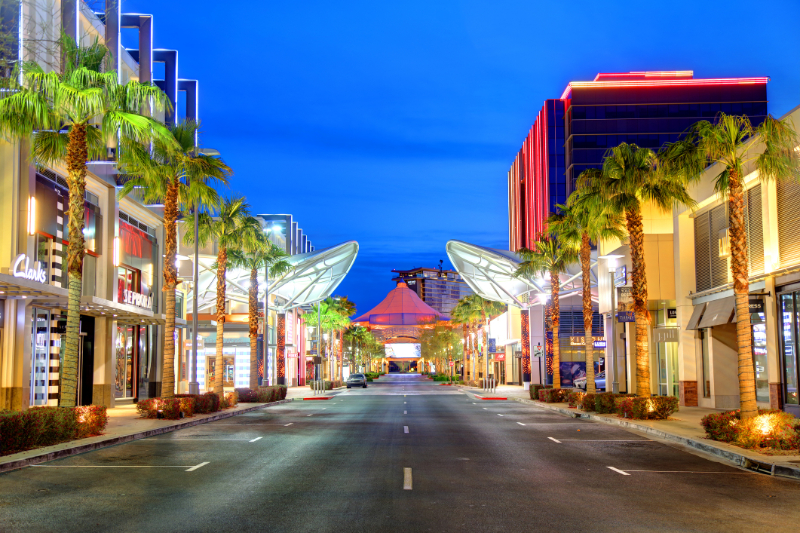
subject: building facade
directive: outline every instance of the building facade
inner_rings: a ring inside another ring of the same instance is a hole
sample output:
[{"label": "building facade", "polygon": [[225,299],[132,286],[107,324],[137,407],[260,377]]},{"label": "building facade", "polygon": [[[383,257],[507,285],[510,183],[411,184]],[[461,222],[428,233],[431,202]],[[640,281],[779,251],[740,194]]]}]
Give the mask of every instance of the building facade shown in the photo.
[{"label": "building facade", "polygon": [[[86,251],[84,262],[81,304],[77,403],[113,406],[160,395],[164,313],[162,278],[164,231],[160,210],[143,205],[133,196],[117,199],[118,177],[115,168],[115,148],[110,145],[106,160],[89,161],[84,202]],[[2,232],[0,259],[0,408],[17,410],[39,405],[59,405],[67,302],[65,257],[68,240],[66,207],[69,201],[65,167],[58,165],[40,169],[29,163],[27,141],[0,142],[0,216],[7,231]],[[158,117],[173,123],[181,115],[197,119],[197,81],[178,79],[177,62],[164,64],[164,80],[153,74],[153,66],[165,60],[152,46],[153,16],[123,14],[119,2],[109,2],[105,12],[94,12],[84,1],[66,0],[57,3],[28,0],[2,13],[6,27],[17,20],[18,42],[10,49],[3,49],[7,65],[19,60],[35,60],[47,70],[59,68],[60,52],[53,44],[62,32],[84,45],[97,40],[111,50],[110,68],[116,70],[121,84],[131,80],[162,84],[174,110],[174,116]],[[138,27],[139,37],[135,50],[123,47],[121,28]],[[185,323],[179,313],[178,325]],[[17,55],[7,55],[12,48]]]},{"label": "building facade", "polygon": [[417,294],[423,302],[445,316],[449,318],[452,310],[460,298],[473,294],[473,292],[463,280],[458,272],[454,270],[444,270],[418,267],[410,270],[391,270],[397,275],[391,280],[396,282],[404,281],[409,288]]}]

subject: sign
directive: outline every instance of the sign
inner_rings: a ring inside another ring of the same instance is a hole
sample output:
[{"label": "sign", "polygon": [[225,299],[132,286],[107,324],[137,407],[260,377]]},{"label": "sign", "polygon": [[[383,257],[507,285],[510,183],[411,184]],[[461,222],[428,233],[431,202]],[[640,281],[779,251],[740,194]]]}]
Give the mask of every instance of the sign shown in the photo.
[{"label": "sign", "polygon": [[750,313],[765,313],[765,307],[764,300],[760,298],[749,298],[749,307]]},{"label": "sign", "polygon": [[533,347],[532,353],[532,357],[537,358],[539,358],[543,357],[544,351],[544,350],[543,346],[539,345]]},{"label": "sign", "polygon": [[494,358],[496,362],[497,361],[505,361],[506,355],[505,353],[497,353]]},{"label": "sign", "polygon": [[[570,336],[570,346],[585,346],[585,337],[581,336]],[[604,337],[598,337],[592,337],[593,342],[601,341],[604,340]]]},{"label": "sign", "polygon": [[12,271],[14,277],[26,279],[42,283],[47,283],[47,278],[46,271],[42,270],[40,262],[36,261],[36,266],[35,270],[30,267],[30,258],[24,254],[20,254],[16,259]]},{"label": "sign", "polygon": [[496,339],[494,338],[489,338],[488,341],[488,352],[491,353],[495,353],[496,351]]},{"label": "sign", "polygon": [[615,286],[622,286],[627,285],[627,265],[623,265],[616,268],[615,272],[614,281]]},{"label": "sign", "polygon": [[606,340],[596,340],[594,341],[593,342],[593,347],[596,349],[604,349],[608,346]]},{"label": "sign", "polygon": [[670,319],[677,319],[677,309],[675,308],[668,308],[667,311],[667,318]]},{"label": "sign", "polygon": [[617,314],[617,318],[619,322],[635,322],[635,316],[633,306],[632,289],[629,287],[617,287],[617,304],[616,308]]},{"label": "sign", "polygon": [[146,296],[142,294],[132,291],[128,290],[123,290],[123,303],[146,309],[152,309],[152,296]]},{"label": "sign", "polygon": [[449,366],[453,367],[454,365],[454,361],[450,361],[449,364]]},{"label": "sign", "polygon": [[680,329],[678,328],[653,328],[653,340],[658,343],[667,342],[678,342]]}]

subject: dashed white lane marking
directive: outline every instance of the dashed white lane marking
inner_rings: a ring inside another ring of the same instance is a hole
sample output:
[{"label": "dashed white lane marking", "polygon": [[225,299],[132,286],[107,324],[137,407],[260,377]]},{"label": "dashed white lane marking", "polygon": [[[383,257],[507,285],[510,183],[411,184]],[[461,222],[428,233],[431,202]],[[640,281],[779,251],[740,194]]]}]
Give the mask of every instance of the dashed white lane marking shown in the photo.
[{"label": "dashed white lane marking", "polygon": [[626,472],[611,466],[608,466],[609,469],[618,473],[622,475],[629,476],[630,474]]},{"label": "dashed white lane marking", "polygon": [[499,414],[497,415],[502,417],[505,415],[501,414]]},{"label": "dashed white lane marking", "polygon": [[310,417],[314,415],[313,414],[309,414],[306,416]]},{"label": "dashed white lane marking", "polygon": [[408,403],[404,401],[404,404]]},{"label": "dashed white lane marking", "polygon": [[190,468],[185,471],[189,472],[194,471],[210,463],[208,462],[204,462]]},{"label": "dashed white lane marking", "polygon": [[404,433],[408,434],[409,432],[409,430],[408,426],[404,426]]},{"label": "dashed white lane marking", "polygon": [[406,413],[408,412],[404,410],[404,415],[408,414]]},{"label": "dashed white lane marking", "polygon": [[293,423],[289,423],[284,425],[286,427],[287,427],[291,425],[293,425]]},{"label": "dashed white lane marking", "polygon": [[485,408],[481,408],[484,410],[488,410],[488,408],[484,407]]},{"label": "dashed white lane marking", "polygon": [[[547,438],[557,443],[561,443],[561,441],[556,439],[552,437],[549,437]],[[611,468],[610,466],[609,468]]]},{"label": "dashed white lane marking", "polygon": [[525,426],[525,424],[520,422],[518,422],[516,423],[522,426]]},{"label": "dashed white lane marking", "polygon": [[412,469],[408,467],[404,467],[404,473],[403,490],[412,490],[413,481],[412,478]]},{"label": "dashed white lane marking", "polygon": [[255,438],[249,441],[250,443],[255,442],[263,438],[264,437],[258,437],[256,438]]}]

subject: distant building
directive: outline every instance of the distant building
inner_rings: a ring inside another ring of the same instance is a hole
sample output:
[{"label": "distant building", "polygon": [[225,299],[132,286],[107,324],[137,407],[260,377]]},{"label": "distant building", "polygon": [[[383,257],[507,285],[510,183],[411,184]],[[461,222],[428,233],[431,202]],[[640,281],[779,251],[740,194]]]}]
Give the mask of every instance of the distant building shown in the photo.
[{"label": "distant building", "polygon": [[300,254],[315,251],[315,247],[298,225],[291,214],[260,214],[255,216],[261,222],[271,241],[275,244],[283,249],[287,254],[292,255]]},{"label": "distant building", "polygon": [[471,290],[461,277],[459,273],[453,270],[444,270],[420,267],[409,270],[391,270],[398,275],[392,281],[403,281],[428,305],[449,318],[451,312],[460,298],[473,294]]}]

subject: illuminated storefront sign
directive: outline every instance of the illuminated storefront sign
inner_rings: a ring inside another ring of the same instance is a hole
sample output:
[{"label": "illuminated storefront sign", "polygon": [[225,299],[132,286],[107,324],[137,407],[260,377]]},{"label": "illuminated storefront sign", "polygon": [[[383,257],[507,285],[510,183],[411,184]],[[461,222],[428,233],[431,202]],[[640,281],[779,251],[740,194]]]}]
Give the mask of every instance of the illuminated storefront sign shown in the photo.
[{"label": "illuminated storefront sign", "polygon": [[47,276],[46,271],[41,269],[41,264],[35,261],[36,269],[30,268],[30,258],[23,253],[16,258],[13,269],[13,276],[15,277],[22,278],[41,283],[47,283]]},{"label": "illuminated storefront sign", "polygon": [[152,309],[152,296],[148,296],[129,290],[123,290],[123,303],[146,309]]}]

